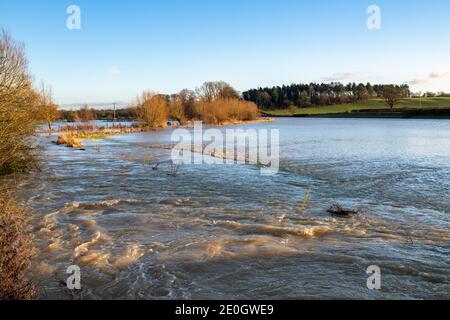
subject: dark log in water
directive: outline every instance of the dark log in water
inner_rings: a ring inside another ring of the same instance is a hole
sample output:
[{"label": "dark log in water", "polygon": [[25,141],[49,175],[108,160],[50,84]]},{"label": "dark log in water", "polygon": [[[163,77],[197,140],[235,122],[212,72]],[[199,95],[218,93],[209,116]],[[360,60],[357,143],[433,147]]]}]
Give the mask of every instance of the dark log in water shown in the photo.
[{"label": "dark log in water", "polygon": [[334,204],[326,211],[329,213],[333,215],[344,217],[348,217],[353,215],[357,215],[359,212],[355,210],[347,209],[342,207],[338,204]]}]

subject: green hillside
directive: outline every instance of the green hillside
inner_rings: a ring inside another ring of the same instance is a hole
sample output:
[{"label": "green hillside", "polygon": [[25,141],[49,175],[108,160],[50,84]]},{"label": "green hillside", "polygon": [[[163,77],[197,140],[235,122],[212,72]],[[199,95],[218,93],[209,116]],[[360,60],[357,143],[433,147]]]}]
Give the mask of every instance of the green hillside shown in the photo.
[{"label": "green hillside", "polygon": [[[295,109],[276,110],[264,111],[267,113],[274,116],[281,115],[313,115],[328,114],[343,113],[358,110],[383,109],[387,109],[388,107],[382,99],[376,99],[372,100],[360,101],[359,102],[347,104],[305,108]],[[407,99],[402,99],[394,109],[405,109],[428,108],[432,109],[439,108],[450,108],[450,97],[439,98]]]}]

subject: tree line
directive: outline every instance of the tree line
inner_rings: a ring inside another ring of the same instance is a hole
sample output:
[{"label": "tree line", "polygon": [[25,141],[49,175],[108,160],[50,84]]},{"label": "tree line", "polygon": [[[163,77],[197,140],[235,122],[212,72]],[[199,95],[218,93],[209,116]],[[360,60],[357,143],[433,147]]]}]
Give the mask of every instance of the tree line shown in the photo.
[{"label": "tree line", "polygon": [[381,85],[377,84],[373,85],[371,83],[363,84],[350,83],[346,85],[338,82],[328,84],[324,83],[296,84],[253,89],[243,92],[243,99],[257,104],[260,108],[265,110],[276,109],[287,109],[293,107],[301,108],[349,103],[376,98],[386,98],[387,93],[391,96],[393,93],[396,99],[411,97],[411,92],[408,85]]},{"label": "tree line", "polygon": [[206,82],[200,87],[194,90],[185,89],[175,94],[168,95],[149,91],[145,91],[140,95],[136,99],[128,108],[116,110],[98,110],[91,108],[87,105],[79,110],[62,110],[60,113],[60,119],[70,122],[85,122],[93,120],[137,120],[144,126],[152,128],[165,126],[169,119],[178,121],[181,124],[185,124],[191,121],[198,120],[202,121],[206,124],[222,124],[228,121],[240,121],[255,120],[259,115],[258,108],[255,103],[243,100],[239,92],[228,83],[221,81],[216,82]]},{"label": "tree line", "polygon": [[130,120],[135,118],[135,112],[132,107],[124,108],[120,108],[116,110],[112,109],[99,109],[91,108],[87,103],[84,106],[77,110],[67,110],[63,109],[59,111],[59,119],[69,122],[86,122],[94,120],[111,121],[117,120],[122,121]]},{"label": "tree line", "polygon": [[[130,107],[117,110],[99,110],[90,108],[86,105],[79,110],[72,111],[62,110],[60,114],[61,119],[71,122],[84,122],[94,120],[137,120],[149,127],[163,126],[170,119],[178,121],[182,124],[194,120],[200,120],[208,124],[219,124],[232,120],[243,121],[256,119],[259,114],[258,109],[266,110],[275,109],[301,108],[349,103],[376,98],[382,98],[390,108],[394,108],[400,99],[413,96],[408,85],[379,85],[350,83],[346,85],[340,83],[320,84],[294,84],[287,86],[254,89],[246,91],[241,94],[229,84],[222,81],[216,82],[206,82],[200,87],[194,90],[185,89],[176,94],[169,95],[146,91],[142,93]],[[48,127],[51,128],[50,118]]]}]

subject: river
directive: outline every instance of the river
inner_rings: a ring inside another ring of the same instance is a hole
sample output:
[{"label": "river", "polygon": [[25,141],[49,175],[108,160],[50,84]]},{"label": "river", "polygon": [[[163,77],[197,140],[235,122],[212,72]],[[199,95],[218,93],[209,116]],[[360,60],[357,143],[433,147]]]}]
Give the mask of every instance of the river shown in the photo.
[{"label": "river", "polygon": [[[18,189],[32,211],[35,241],[39,254],[33,265],[33,275],[39,285],[40,297],[44,299],[70,299],[61,282],[67,278],[66,269],[73,264],[81,267],[83,299],[427,299],[450,299],[450,120],[339,119],[278,119],[274,122],[238,126],[239,128],[280,129],[280,172],[274,176],[263,176],[257,166],[240,163],[233,165],[182,165],[175,176],[168,175],[173,169],[168,161],[171,151],[157,146],[169,144],[172,130],[110,137],[104,140],[88,141],[84,152],[51,144],[55,137],[41,137],[43,168],[18,184]],[[349,218],[332,217],[326,210],[334,203],[360,210],[360,214]],[[374,265],[381,269],[381,290],[367,289],[367,268]]]}]

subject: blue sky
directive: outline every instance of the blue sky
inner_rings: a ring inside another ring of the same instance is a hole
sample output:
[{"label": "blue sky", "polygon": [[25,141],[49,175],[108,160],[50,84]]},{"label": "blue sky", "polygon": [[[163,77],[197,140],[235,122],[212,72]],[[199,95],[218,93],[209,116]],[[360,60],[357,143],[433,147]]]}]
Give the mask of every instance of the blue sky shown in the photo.
[{"label": "blue sky", "polygon": [[[339,80],[343,82],[356,81],[411,83],[414,90],[450,91],[450,1],[446,0],[395,0],[317,0],[313,1],[291,0],[208,0],[110,1],[80,0],[64,1],[0,0],[0,26],[9,30],[16,39],[25,43],[32,73],[36,80],[44,79],[53,89],[57,101],[62,104],[90,102],[132,101],[139,92],[147,89],[171,94],[185,88],[194,88],[206,81],[223,79],[242,91],[250,88],[303,82]],[[366,26],[368,5],[377,4],[381,9],[381,30],[369,30]],[[67,7],[73,4],[81,8],[81,30],[66,29]]]}]

